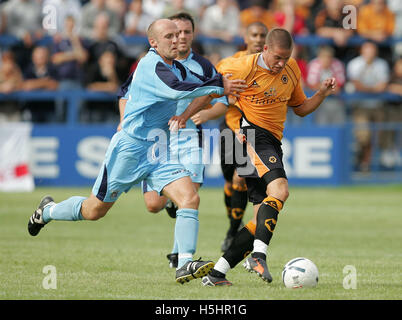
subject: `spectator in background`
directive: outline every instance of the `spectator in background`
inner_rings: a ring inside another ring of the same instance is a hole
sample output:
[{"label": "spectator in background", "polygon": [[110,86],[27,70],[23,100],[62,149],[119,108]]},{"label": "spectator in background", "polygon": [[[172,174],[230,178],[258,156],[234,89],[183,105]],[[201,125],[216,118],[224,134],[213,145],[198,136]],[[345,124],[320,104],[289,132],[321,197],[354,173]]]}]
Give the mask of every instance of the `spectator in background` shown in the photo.
[{"label": "spectator in background", "polygon": [[195,14],[194,19],[195,17],[195,21],[200,21],[202,18],[205,11],[209,6],[213,5],[216,1],[214,0],[200,0],[196,1],[192,0],[184,0],[184,6],[189,12],[193,12]]},{"label": "spectator in background", "polygon": [[349,62],[347,66],[347,75],[355,90],[357,91],[369,93],[380,93],[385,91],[390,78],[390,71],[387,62],[383,59],[378,57],[378,48],[375,43],[368,41],[363,44],[361,48],[361,54]]},{"label": "spectator in background", "polygon": [[[72,90],[78,90],[82,89],[82,85],[84,72],[83,67],[88,59],[88,53],[85,48],[83,40],[79,36],[75,27],[75,20],[73,16],[66,16],[64,23],[64,29],[62,34],[56,34],[53,38],[53,44],[51,48],[51,61],[55,68],[56,72],[56,79],[59,80],[59,85],[58,89],[61,91]],[[56,102],[56,108],[55,117],[56,121],[61,121],[64,119],[66,107],[66,102],[62,99],[58,99]]]},{"label": "spectator in background", "polygon": [[269,30],[277,26],[274,15],[271,12],[267,7],[267,1],[261,0],[250,0],[250,6],[240,12],[241,34],[244,35],[247,26],[254,22],[261,22],[266,25]]},{"label": "spectator in background", "polygon": [[[13,53],[9,51],[5,51],[1,57],[0,72],[0,94],[8,94],[20,90],[22,85],[23,79],[21,71],[18,65],[16,64]],[[9,101],[5,100],[0,103],[0,122],[17,121],[21,121],[21,114],[19,108],[18,103],[14,101]]]},{"label": "spectator in background", "polygon": [[203,34],[209,36],[213,37],[218,38],[226,42],[229,42],[233,40],[233,38],[239,34],[239,10],[234,4],[232,0],[217,0],[216,4],[211,6],[206,9],[200,27]]},{"label": "spectator in background", "polygon": [[[55,70],[50,62],[49,49],[43,46],[38,46],[33,50],[32,57],[32,61],[28,68],[24,72],[24,81],[21,88],[26,91],[43,90],[56,90],[58,87],[58,83],[56,80]],[[25,103],[23,107],[24,120],[30,120],[34,122],[49,122],[55,119],[55,105],[54,101],[44,100],[46,101],[30,101]]]},{"label": "spectator in background", "polygon": [[345,47],[350,37],[353,36],[354,32],[352,29],[343,29],[343,22],[344,16],[342,10],[344,4],[344,0],[324,0],[325,7],[321,10],[320,10],[315,18],[315,26],[316,34],[319,36],[332,39],[337,47]]},{"label": "spectator in background", "polygon": [[127,12],[128,6],[128,4],[126,0],[106,0],[106,7],[115,13],[118,19],[119,23],[119,34],[122,30],[123,32],[124,24],[124,19]]},{"label": "spectator in background", "polygon": [[100,57],[98,63],[88,70],[87,77],[87,87],[89,90],[96,91],[115,93],[119,85],[119,81],[117,76],[116,67],[116,57],[113,51],[105,51]]},{"label": "spectator in background", "polygon": [[143,11],[142,0],[133,0],[129,6],[129,10],[126,15],[124,20],[125,24],[124,29],[126,35],[146,35],[148,27],[153,21],[153,17],[149,15]]},{"label": "spectator in background", "polygon": [[378,42],[383,42],[389,37],[393,35],[395,27],[395,17],[392,11],[389,10],[386,3],[386,0],[370,0],[369,4],[361,6],[359,10],[357,22],[357,31],[359,35],[365,38]]},{"label": "spectator in background", "polygon": [[42,26],[41,7],[37,1],[27,0],[10,0],[4,4],[4,14],[6,18],[6,33],[14,36],[21,39],[25,42],[32,44],[35,39],[42,36]]},{"label": "spectator in background", "polygon": [[88,54],[85,48],[84,43],[78,34],[75,27],[75,18],[72,16],[67,16],[64,21],[64,25],[63,32],[54,36],[53,40],[53,44],[51,48],[51,60],[56,69],[56,77],[60,82],[60,89],[63,90],[80,89],[81,87],[83,74],[82,73],[82,67],[88,58]]},{"label": "spectator in background", "polygon": [[165,9],[166,4],[164,0],[143,0],[143,8],[144,12],[151,16],[152,16],[153,20],[155,20],[161,18]]},{"label": "spectator in background", "polygon": [[278,26],[287,30],[292,34],[296,35],[307,34],[309,29],[306,28],[304,19],[301,15],[296,9],[295,0],[276,0],[276,6],[274,15],[275,21]]},{"label": "spectator in background", "polygon": [[180,12],[186,12],[190,14],[195,20],[194,21],[198,23],[198,14],[189,9],[185,6],[185,0],[170,0],[166,2],[162,16],[163,18],[167,18],[171,16]]},{"label": "spectator in background", "polygon": [[[356,91],[368,93],[379,93],[384,92],[388,84],[390,77],[389,67],[386,61],[378,57],[378,49],[376,44],[372,42],[365,42],[362,46],[361,51],[361,55],[351,60],[347,66],[347,75],[351,83],[347,85],[348,91]],[[361,99],[352,105],[352,115],[354,123],[358,125],[355,132],[357,145],[356,147],[357,155],[356,164],[359,171],[368,171],[370,166],[372,152],[371,135],[369,125],[372,122],[384,121],[384,111],[382,101],[374,99]]]},{"label": "spectator in background", "polygon": [[54,68],[51,64],[50,60],[49,49],[44,46],[38,46],[33,50],[32,57],[32,61],[28,68],[24,72],[24,82],[21,89],[30,91],[33,90],[38,90],[42,89],[47,90],[54,90],[58,88],[58,83],[56,80],[56,73]]},{"label": "spectator in background", "polygon": [[295,2],[295,10],[296,14],[302,18],[304,22],[309,33],[314,34],[315,32],[314,23],[314,19],[319,11],[323,8],[323,5],[322,0],[294,0]]},{"label": "spectator in background", "polygon": [[30,60],[33,47],[36,41],[41,39],[43,36],[42,21],[41,6],[38,1],[28,0],[10,0],[4,4],[5,29],[5,33],[12,35],[23,41],[12,48],[17,63],[22,70],[26,67]]},{"label": "spectator in background", "polygon": [[102,13],[108,16],[109,20],[108,27],[108,35],[112,37],[117,35],[121,30],[121,22],[116,12],[110,9],[106,5],[106,0],[92,0],[86,4],[82,8],[82,12],[81,16],[82,18],[81,35],[85,38],[94,39],[94,31],[95,21],[98,16]]},{"label": "spectator in background", "polygon": [[79,31],[81,24],[81,2],[78,0],[44,0],[42,6],[42,12],[44,12],[44,9],[50,6],[55,9],[56,15],[55,19],[56,25],[56,29],[52,30],[47,30],[51,36],[57,33],[62,33],[64,29],[64,22],[67,16],[72,16],[75,22],[75,26]]},{"label": "spectator in background", "polygon": [[[115,94],[119,86],[119,82],[116,69],[116,57],[114,52],[110,51],[106,51],[101,54],[96,65],[92,65],[88,70],[87,75],[87,89],[93,91],[110,93]],[[86,122],[110,122],[119,123],[119,114],[114,101],[87,101],[85,110],[80,119]]]},{"label": "spectator in background", "polygon": [[[328,46],[326,46],[319,49],[317,58],[313,59],[308,65],[307,84],[310,89],[314,91],[318,90],[323,79],[335,77],[337,84],[334,94],[336,95],[340,93],[341,89],[345,83],[346,77],[345,72],[345,68],[342,62],[334,57],[335,52],[333,48]],[[315,122],[320,125],[335,124],[344,124],[346,121],[346,113],[345,106],[342,101],[335,96],[330,99],[325,100],[315,114]]]},{"label": "spectator in background", "polygon": [[88,68],[98,63],[101,56],[104,52],[109,51],[113,52],[117,59],[117,66],[119,78],[120,79],[126,78],[127,71],[129,67],[127,60],[116,41],[111,37],[108,31],[109,29],[109,19],[108,15],[104,13],[100,13],[95,19],[95,20],[92,32],[93,32],[93,38],[91,42],[88,47],[89,57],[88,64]]},{"label": "spectator in background", "polygon": [[7,51],[2,54],[1,60],[0,71],[0,93],[7,94],[21,89],[22,81],[23,79],[21,71],[15,61],[14,55],[11,51]]},{"label": "spectator in background", "polygon": [[[205,11],[200,26],[202,34],[219,39],[225,42],[232,42],[235,36],[239,35],[239,10],[233,2],[233,0],[217,0],[216,4],[209,7]],[[227,56],[233,55],[236,50],[236,46],[232,44],[207,44],[203,44],[208,54],[213,52],[217,52],[222,56],[226,57]]]},{"label": "spectator in background", "polygon": [[[128,7],[128,11],[125,16],[124,21],[124,31],[125,35],[130,36],[146,36],[147,30],[149,26],[153,21],[153,18],[147,13],[143,10],[143,0],[132,0]],[[144,51],[148,52],[149,47],[147,43],[138,43],[138,44],[125,47],[125,52],[127,56],[133,58],[134,62]],[[127,78],[127,76],[124,77]]]}]

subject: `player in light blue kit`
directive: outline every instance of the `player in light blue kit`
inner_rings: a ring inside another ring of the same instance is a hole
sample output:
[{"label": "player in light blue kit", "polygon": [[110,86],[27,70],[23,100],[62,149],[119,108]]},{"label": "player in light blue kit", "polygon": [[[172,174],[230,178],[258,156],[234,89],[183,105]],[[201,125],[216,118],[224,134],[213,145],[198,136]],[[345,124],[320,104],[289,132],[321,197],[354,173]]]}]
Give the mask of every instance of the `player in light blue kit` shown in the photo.
[{"label": "player in light blue kit", "polygon": [[139,63],[129,88],[122,129],[113,136],[106,153],[104,162],[92,190],[91,194],[88,198],[75,196],[56,204],[51,196],[47,196],[43,198],[28,223],[28,232],[35,237],[44,225],[53,220],[75,221],[80,220],[97,220],[104,216],[123,192],[128,192],[132,186],[144,180],[156,191],[162,193],[178,204],[175,234],[178,244],[179,253],[185,261],[183,266],[176,270],[176,281],[182,283],[201,277],[213,267],[214,263],[210,261],[191,260],[196,248],[198,235],[198,212],[199,198],[193,187],[189,174],[180,163],[174,163],[164,160],[169,154],[169,122],[175,118],[177,101],[181,99],[189,99],[197,97],[185,111],[186,115],[193,115],[205,104],[208,94],[225,95],[240,91],[245,87],[243,80],[229,80],[219,74],[208,80],[200,83],[196,76],[176,61],[179,32],[175,23],[167,19],[160,19],[153,22],[148,29],[148,38],[151,48],[148,53]]},{"label": "player in light blue kit", "polygon": [[[201,126],[196,126],[190,118],[186,124],[186,128],[179,130],[178,134],[172,135],[170,140],[172,152],[176,155],[175,159],[182,164],[191,173],[190,177],[197,192],[203,183],[204,173],[204,169],[202,149],[202,137]],[[168,18],[176,24],[179,30],[178,47],[178,56],[176,60],[197,74],[207,78],[213,78],[217,73],[213,65],[207,59],[192,51],[191,47],[194,37],[194,20],[188,13],[182,12]],[[176,218],[177,206],[169,199],[155,191],[143,180],[142,187],[146,206],[149,212],[158,213],[165,207],[170,217]],[[129,78],[122,86],[119,95],[120,114],[124,114],[125,104],[128,98],[128,87],[131,82]],[[167,256],[169,262],[169,266],[173,268],[182,267],[179,263],[178,248],[177,241],[174,241],[173,249]],[[179,115],[186,109],[191,100],[183,99],[178,102],[176,114]],[[213,101],[213,103],[218,103],[227,106],[228,104],[227,98],[224,96]]]}]

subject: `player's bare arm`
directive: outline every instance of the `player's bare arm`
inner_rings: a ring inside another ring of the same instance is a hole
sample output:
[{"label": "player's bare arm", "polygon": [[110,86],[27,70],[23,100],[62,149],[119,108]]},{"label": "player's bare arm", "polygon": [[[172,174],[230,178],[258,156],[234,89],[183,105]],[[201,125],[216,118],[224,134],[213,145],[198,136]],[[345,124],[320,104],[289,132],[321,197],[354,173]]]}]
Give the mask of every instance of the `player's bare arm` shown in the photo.
[{"label": "player's bare arm", "polygon": [[182,114],[174,116],[170,119],[168,123],[170,127],[169,129],[172,131],[177,131],[178,129],[185,128],[187,120],[192,116],[198,112],[211,102],[212,98],[211,96],[207,95],[208,96],[203,96],[196,98],[193,100]]},{"label": "player's bare arm", "polygon": [[320,105],[326,97],[334,93],[336,88],[336,82],[335,78],[328,78],[322,82],[320,88],[312,97],[305,100],[302,105],[293,109],[295,113],[299,116],[303,117],[315,111]]},{"label": "player's bare arm", "polygon": [[210,120],[216,119],[220,117],[226,113],[227,107],[226,105],[220,102],[217,102],[213,107],[209,109],[205,109],[200,111],[191,117],[191,120],[197,125],[203,124],[204,123]]}]

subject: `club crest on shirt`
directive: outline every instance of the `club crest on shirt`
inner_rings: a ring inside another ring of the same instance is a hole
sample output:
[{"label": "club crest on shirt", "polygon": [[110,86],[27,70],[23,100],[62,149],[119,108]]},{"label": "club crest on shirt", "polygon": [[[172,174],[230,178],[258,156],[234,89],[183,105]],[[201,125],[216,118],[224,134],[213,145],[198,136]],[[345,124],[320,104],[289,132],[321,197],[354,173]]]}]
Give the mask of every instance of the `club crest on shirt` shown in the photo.
[{"label": "club crest on shirt", "polygon": [[281,79],[283,83],[283,84],[287,84],[288,82],[288,78],[286,74],[283,74],[281,78]]},{"label": "club crest on shirt", "polygon": [[252,87],[257,88],[255,87],[260,87],[256,81],[255,79],[251,86]]},{"label": "club crest on shirt", "polygon": [[276,89],[275,87],[271,87],[269,90],[264,92],[265,97],[270,98],[276,96],[277,92],[276,93]]}]

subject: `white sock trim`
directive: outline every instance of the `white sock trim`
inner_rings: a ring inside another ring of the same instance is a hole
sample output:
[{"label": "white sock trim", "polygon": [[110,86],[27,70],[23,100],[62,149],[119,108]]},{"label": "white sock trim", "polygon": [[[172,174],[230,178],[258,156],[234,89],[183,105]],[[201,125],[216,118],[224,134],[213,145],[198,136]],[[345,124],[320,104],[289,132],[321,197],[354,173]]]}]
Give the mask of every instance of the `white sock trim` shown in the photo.
[{"label": "white sock trim", "polygon": [[225,274],[231,269],[229,264],[225,258],[221,257],[217,262],[214,267],[214,269],[224,274]]},{"label": "white sock trim", "polygon": [[255,239],[253,243],[253,252],[257,252],[262,253],[266,255],[268,245],[263,242],[263,241],[256,239]]},{"label": "white sock trim", "polygon": [[178,259],[186,259],[190,258],[192,261],[193,255],[192,253],[179,253],[178,255]]}]

